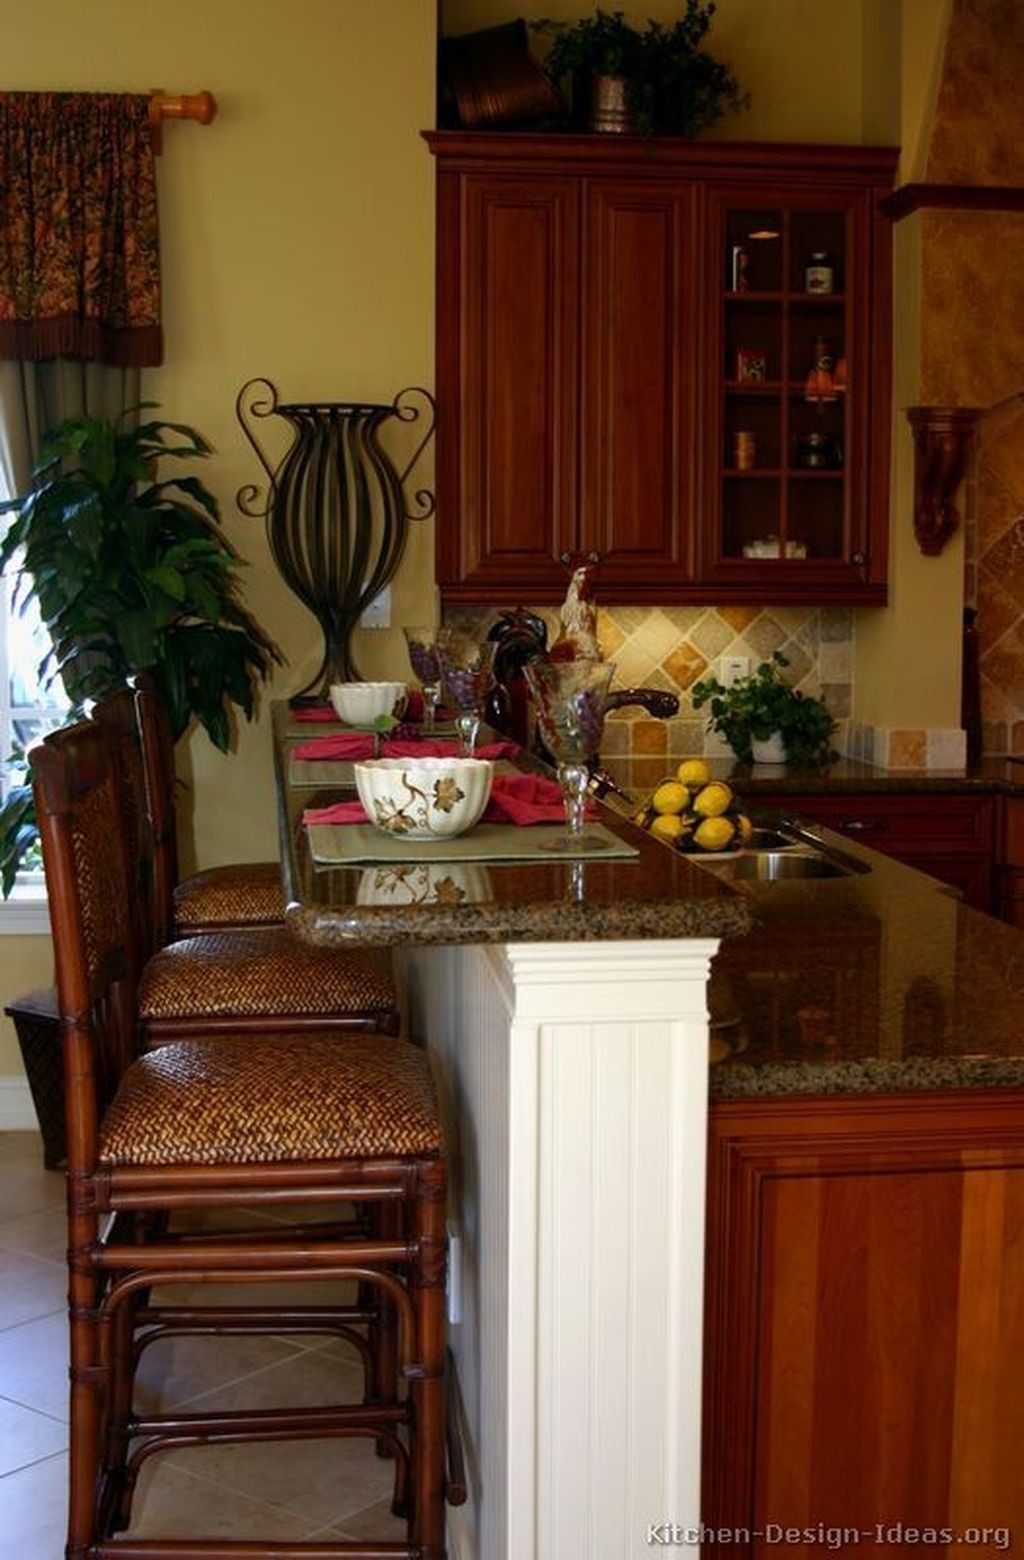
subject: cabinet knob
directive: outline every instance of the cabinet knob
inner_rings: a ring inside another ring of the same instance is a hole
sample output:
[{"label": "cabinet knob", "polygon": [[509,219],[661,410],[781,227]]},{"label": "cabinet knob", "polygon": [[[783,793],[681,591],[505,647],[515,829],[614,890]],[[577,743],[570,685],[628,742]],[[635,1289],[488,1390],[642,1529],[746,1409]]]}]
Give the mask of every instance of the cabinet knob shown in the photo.
[{"label": "cabinet knob", "polygon": [[587,561],[592,564],[598,564],[601,560],[601,555],[599,551],[595,550],[590,550],[587,555]]},{"label": "cabinet knob", "polygon": [[862,551],[855,551],[852,556],[852,561],[859,566],[866,564],[866,554]]},{"label": "cabinet knob", "polygon": [[564,551],[559,556],[558,561],[564,566],[568,567],[571,561],[571,555],[568,551]]}]

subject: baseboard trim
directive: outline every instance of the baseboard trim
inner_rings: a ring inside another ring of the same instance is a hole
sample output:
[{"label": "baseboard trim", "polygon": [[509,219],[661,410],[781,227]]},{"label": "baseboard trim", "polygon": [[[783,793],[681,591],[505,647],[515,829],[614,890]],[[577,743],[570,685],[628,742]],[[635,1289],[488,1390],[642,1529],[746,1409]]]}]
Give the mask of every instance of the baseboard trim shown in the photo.
[{"label": "baseboard trim", "polygon": [[454,1507],[447,1510],[447,1541],[449,1560],[478,1560],[472,1533],[469,1526],[466,1507]]},{"label": "baseboard trim", "polygon": [[0,1075],[0,1131],[40,1130],[34,1107],[27,1078],[12,1075],[6,1076]]}]

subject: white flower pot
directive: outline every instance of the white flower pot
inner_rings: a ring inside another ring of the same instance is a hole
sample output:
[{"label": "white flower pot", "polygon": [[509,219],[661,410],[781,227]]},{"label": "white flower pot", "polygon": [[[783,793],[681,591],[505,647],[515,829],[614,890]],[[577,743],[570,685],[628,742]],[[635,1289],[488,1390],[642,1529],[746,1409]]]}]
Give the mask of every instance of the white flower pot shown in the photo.
[{"label": "white flower pot", "polygon": [[780,731],[776,731],[768,738],[763,740],[752,737],[751,742],[752,759],[755,764],[785,764],[787,760],[786,748]]}]

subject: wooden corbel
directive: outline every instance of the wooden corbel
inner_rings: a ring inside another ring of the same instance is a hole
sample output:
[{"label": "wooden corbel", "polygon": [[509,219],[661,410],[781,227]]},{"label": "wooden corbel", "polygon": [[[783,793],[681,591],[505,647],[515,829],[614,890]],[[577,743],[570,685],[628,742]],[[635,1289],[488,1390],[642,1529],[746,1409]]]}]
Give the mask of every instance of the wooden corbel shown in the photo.
[{"label": "wooden corbel", "polygon": [[927,406],[907,407],[907,415],[913,430],[915,446],[914,527],[921,550],[925,555],[938,555],[957,528],[960,519],[953,500],[973,449],[975,427],[979,414],[977,409]]}]

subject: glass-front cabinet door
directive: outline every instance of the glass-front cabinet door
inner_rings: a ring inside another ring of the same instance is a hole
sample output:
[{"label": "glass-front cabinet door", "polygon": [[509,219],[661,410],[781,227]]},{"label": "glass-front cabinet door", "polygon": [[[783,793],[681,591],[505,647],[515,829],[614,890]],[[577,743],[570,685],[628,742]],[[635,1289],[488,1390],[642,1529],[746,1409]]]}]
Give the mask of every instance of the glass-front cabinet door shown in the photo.
[{"label": "glass-front cabinet door", "polygon": [[709,317],[705,383],[714,388],[708,399],[704,451],[704,578],[748,587],[756,584],[772,601],[807,600],[816,586],[828,587],[828,596],[848,585],[852,599],[869,600],[873,580],[884,593],[885,559],[871,543],[871,506],[885,503],[885,461],[872,460],[872,441],[888,435],[888,425],[872,427],[869,385],[889,369],[873,355],[883,336],[873,295],[870,193],[861,189],[796,192],[759,186],[710,191],[706,216],[713,305]]}]

